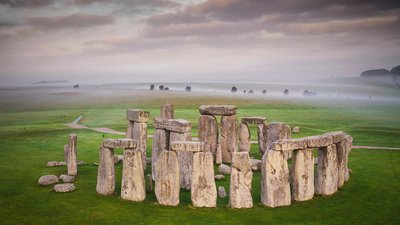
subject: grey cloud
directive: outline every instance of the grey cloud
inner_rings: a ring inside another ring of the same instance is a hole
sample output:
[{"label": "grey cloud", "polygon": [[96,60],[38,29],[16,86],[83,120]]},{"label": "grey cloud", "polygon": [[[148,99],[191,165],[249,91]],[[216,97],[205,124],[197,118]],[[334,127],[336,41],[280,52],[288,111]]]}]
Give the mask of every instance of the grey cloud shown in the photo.
[{"label": "grey cloud", "polygon": [[73,14],[67,16],[45,17],[33,17],[27,18],[28,24],[39,28],[56,30],[57,29],[64,29],[85,28],[99,26],[111,24],[115,22],[115,18],[113,16],[107,15],[83,14]]},{"label": "grey cloud", "polygon": [[7,5],[12,7],[31,8],[35,8],[39,7],[52,5],[55,1],[56,0],[0,0],[0,5]]},{"label": "grey cloud", "polygon": [[166,0],[68,0],[69,4],[81,5],[102,4],[107,4],[122,5],[128,7],[136,7],[134,8],[146,6],[151,7],[175,7],[179,5],[179,4],[172,1]]}]

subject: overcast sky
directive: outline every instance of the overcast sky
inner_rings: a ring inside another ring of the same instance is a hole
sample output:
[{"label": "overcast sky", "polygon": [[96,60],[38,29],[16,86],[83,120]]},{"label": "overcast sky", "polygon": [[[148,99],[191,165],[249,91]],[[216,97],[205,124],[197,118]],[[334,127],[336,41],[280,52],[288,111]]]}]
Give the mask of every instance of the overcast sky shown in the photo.
[{"label": "overcast sky", "polygon": [[357,0],[342,0],[338,1],[320,0],[140,0],[0,0],[0,84],[28,84],[36,81],[65,79],[74,82],[130,82],[201,81],[266,81],[277,78],[286,79],[349,76],[358,76],[362,70],[377,68],[391,68],[400,64],[400,1],[378,0],[367,1]]}]

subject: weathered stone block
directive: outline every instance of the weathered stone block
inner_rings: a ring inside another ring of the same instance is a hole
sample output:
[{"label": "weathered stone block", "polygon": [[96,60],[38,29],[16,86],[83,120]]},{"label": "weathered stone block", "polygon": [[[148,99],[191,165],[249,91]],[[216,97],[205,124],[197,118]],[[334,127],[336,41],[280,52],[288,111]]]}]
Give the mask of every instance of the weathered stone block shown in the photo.
[{"label": "weathered stone block", "polygon": [[213,161],[212,152],[198,152],[194,153],[193,160],[193,166],[191,188],[191,198],[193,206],[198,207],[216,207],[217,203],[217,193],[214,176]]},{"label": "weathered stone block", "polygon": [[134,122],[132,121],[128,121],[128,125],[126,134],[126,138],[131,139],[133,138],[133,130]]},{"label": "weathered stone block", "polygon": [[311,136],[310,136],[306,138],[305,139],[307,143],[307,147],[310,148],[314,148],[325,147],[332,144],[333,142],[332,136],[324,134],[325,135]]},{"label": "weathered stone block", "polygon": [[336,146],[333,144],[325,147],[318,148],[318,160],[317,173],[315,187],[315,193],[323,195],[330,195],[336,192],[338,188],[338,170],[337,153]]},{"label": "weathered stone block", "polygon": [[58,177],[55,175],[43,175],[45,176],[41,176],[38,181],[38,184],[41,185],[45,186],[50,185],[56,183],[60,182],[59,181]]},{"label": "weathered stone block", "polygon": [[54,186],[54,191],[60,193],[72,192],[73,191],[76,189],[74,184],[70,183],[65,183],[61,184],[58,184]]},{"label": "weathered stone block", "polygon": [[253,171],[260,171],[261,169],[261,167],[262,161],[258,159],[250,159],[251,167]]},{"label": "weathered stone block", "polygon": [[165,150],[160,153],[156,167],[155,191],[156,197],[160,205],[177,206],[179,203],[180,184],[179,177],[179,169],[178,160],[176,152],[172,151]]},{"label": "weathered stone block", "polygon": [[205,115],[216,115],[229,116],[236,115],[236,113],[237,107],[232,105],[201,105],[199,108],[199,110],[200,114]]},{"label": "weathered stone block", "polygon": [[198,135],[199,141],[202,141],[206,143],[210,146],[210,150],[212,153],[214,158],[216,159],[217,150],[218,144],[218,123],[215,117],[214,116],[206,115],[202,115],[199,117],[198,130]]},{"label": "weathered stone block", "polygon": [[251,136],[249,127],[245,123],[241,123],[239,129],[238,133],[239,143],[239,152],[249,152],[251,147]]},{"label": "weathered stone block", "polygon": [[181,151],[196,152],[205,151],[207,150],[206,145],[204,142],[192,141],[175,141],[170,143],[170,149],[176,151]]},{"label": "weathered stone block", "polygon": [[154,124],[155,128],[159,129],[163,129],[174,132],[185,133],[190,131],[191,129],[191,122],[183,119],[165,119],[158,117],[156,118],[154,118]]},{"label": "weathered stone block", "polygon": [[296,150],[293,152],[291,174],[291,183],[292,199],[296,201],[305,201],[313,198],[314,194],[314,162],[313,149],[306,149],[302,150]]},{"label": "weathered stone block", "polygon": [[152,154],[152,177],[154,181],[156,177],[156,171],[157,173],[156,166],[160,153],[164,150],[168,150],[169,144],[169,140],[170,132],[166,130],[162,129],[156,129],[153,135]]},{"label": "weathered stone block", "polygon": [[[193,166],[193,152],[178,151],[177,153],[180,172],[179,174],[180,178],[180,187],[185,189],[190,190],[191,186],[192,164]],[[170,132],[170,143],[172,143],[176,141],[190,141],[191,139],[191,134],[190,132],[182,133],[174,132]]]},{"label": "weathered stone block", "polygon": [[146,168],[146,158],[147,140],[147,123],[139,123],[135,122],[133,128],[133,138],[136,142],[137,140],[137,147],[142,153],[142,162],[143,170],[147,169]]},{"label": "weathered stone block", "polygon": [[115,178],[114,157],[114,151],[112,148],[100,147],[99,152],[99,156],[100,160],[98,168],[96,189],[97,193],[104,195],[110,195],[114,193],[115,189]]},{"label": "weathered stone block", "polygon": [[161,110],[160,117],[166,119],[174,119],[174,108],[172,104],[163,104],[165,105],[161,106]]},{"label": "weathered stone block", "polygon": [[275,141],[270,145],[270,149],[278,151],[291,151],[299,149],[303,149],[307,148],[307,143],[306,139],[301,138],[299,139],[280,139],[276,141]]},{"label": "weathered stone block", "polygon": [[219,173],[227,175],[231,174],[231,167],[227,165],[223,164],[220,164],[218,168]]},{"label": "weathered stone block", "polygon": [[139,123],[147,123],[149,119],[150,114],[149,113],[149,112],[138,109],[128,109],[127,112],[127,119],[130,121],[138,122]]},{"label": "weathered stone block", "polygon": [[221,119],[221,125],[219,143],[221,147],[222,158],[222,162],[225,163],[230,163],[231,161],[231,155],[233,152],[237,152],[238,144],[238,138],[237,129],[238,131],[237,119],[235,115],[231,116],[222,116]]},{"label": "weathered stone block", "polygon": [[235,208],[253,208],[253,201],[251,193],[251,186],[253,173],[251,167],[249,153],[247,152],[234,152],[232,155],[231,175],[230,180],[229,203],[230,207]]},{"label": "weathered stone block", "polygon": [[121,196],[122,199],[139,202],[144,201],[146,197],[145,184],[143,168],[142,161],[142,154],[141,150],[137,149],[125,149],[124,152],[123,168],[122,173]]},{"label": "weathered stone block", "polygon": [[67,164],[67,174],[72,176],[76,176],[77,174],[77,135],[74,133],[69,135],[69,144]]},{"label": "weathered stone block", "polygon": [[241,122],[247,124],[264,124],[266,122],[266,118],[264,117],[258,117],[254,116],[252,117],[242,117]]},{"label": "weathered stone block", "polygon": [[326,133],[323,135],[328,135],[332,137],[333,144],[335,144],[339,142],[340,142],[346,138],[347,134],[342,131],[336,131],[332,132]]},{"label": "weathered stone block", "polygon": [[268,126],[265,124],[259,124],[258,123],[257,128],[259,151],[261,157],[262,157],[267,149],[267,134]]}]

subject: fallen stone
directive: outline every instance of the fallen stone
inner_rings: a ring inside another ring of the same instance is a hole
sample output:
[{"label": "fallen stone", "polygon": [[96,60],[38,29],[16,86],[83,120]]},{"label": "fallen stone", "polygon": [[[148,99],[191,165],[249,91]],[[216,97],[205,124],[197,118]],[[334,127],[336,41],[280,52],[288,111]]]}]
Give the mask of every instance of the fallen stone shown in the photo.
[{"label": "fallen stone", "polygon": [[206,151],[206,146],[205,142],[191,141],[175,141],[170,143],[170,149],[176,151],[182,151],[195,152]]},{"label": "fallen stone", "polygon": [[221,174],[218,174],[214,176],[215,180],[221,180],[225,179],[225,176]]},{"label": "fallen stone", "polygon": [[78,166],[88,165],[88,163],[84,161],[80,160],[78,160],[77,163]]},{"label": "fallen stone", "polygon": [[156,129],[153,135],[152,154],[152,164],[151,162],[152,170],[152,177],[154,181],[156,177],[156,166],[160,153],[164,150],[168,150],[169,144],[169,138],[170,134],[169,131],[162,129]]},{"label": "fallen stone", "polygon": [[251,137],[249,128],[247,124],[243,123],[241,123],[239,129],[238,133],[239,143],[239,147],[238,151],[241,152],[249,152],[251,147]]},{"label": "fallen stone", "polygon": [[176,152],[172,151],[165,150],[160,153],[156,166],[155,192],[156,197],[158,202],[162,205],[173,206],[177,206],[179,203],[180,184],[179,175],[179,171],[178,158]]},{"label": "fallen stone", "polygon": [[44,175],[39,178],[38,183],[40,185],[47,186],[53,184],[60,182],[59,181],[58,177],[55,175]]},{"label": "fallen stone", "polygon": [[138,109],[128,109],[127,112],[127,119],[130,121],[132,121],[140,123],[144,123],[148,122],[150,114],[149,113],[149,112]]},{"label": "fallen stone", "polygon": [[49,167],[55,167],[62,166],[66,166],[66,162],[52,161],[48,161],[50,162],[47,162],[46,166]]},{"label": "fallen stone", "polygon": [[142,161],[142,154],[141,150],[137,149],[124,149],[124,156],[122,173],[121,196],[122,199],[139,202],[144,201],[146,197],[145,184],[143,168]]},{"label": "fallen stone", "polygon": [[166,119],[174,119],[174,108],[172,104],[163,104],[165,105],[161,106],[161,110],[160,117]]},{"label": "fallen stone", "polygon": [[77,175],[77,135],[74,133],[69,135],[69,144],[67,165],[67,171],[68,175],[75,176]]},{"label": "fallen stone", "polygon": [[264,124],[266,122],[266,118],[264,117],[258,117],[254,116],[252,117],[242,117],[241,122],[247,124]]},{"label": "fallen stone", "polygon": [[250,161],[251,167],[253,171],[260,171],[261,169],[261,167],[262,161],[258,159],[250,159]]},{"label": "fallen stone", "polygon": [[295,150],[293,156],[292,160],[291,177],[291,183],[292,199],[296,201],[305,201],[313,198],[314,194],[314,159],[313,155],[314,151],[313,149],[305,149],[303,150]]},{"label": "fallen stone", "polygon": [[59,176],[59,179],[63,181],[62,182],[66,183],[70,183],[74,182],[75,178],[74,176],[70,176],[65,174],[63,174]]},{"label": "fallen stone", "polygon": [[215,160],[217,156],[218,138],[218,125],[217,121],[215,117],[210,115],[202,115],[199,117],[198,128],[198,135],[199,141],[201,141],[206,143],[210,146],[210,150],[212,153]]},{"label": "fallen stone", "polygon": [[338,170],[337,153],[336,146],[333,144],[326,147],[322,147],[318,148],[318,161],[316,181],[315,188],[315,193],[322,195],[331,195],[337,191],[338,187]]},{"label": "fallen stone", "polygon": [[115,160],[114,155],[114,149],[110,148],[102,147],[100,147],[99,152],[100,157],[98,170],[97,175],[97,180],[96,189],[97,193],[104,195],[110,195],[114,193],[115,189],[115,169],[114,164]]},{"label": "fallen stone", "polygon": [[[179,167],[180,188],[187,189],[185,190],[190,190],[191,186],[191,180],[193,161],[193,152],[185,151],[179,151],[177,152]],[[170,132],[170,142],[172,143],[176,141],[190,141],[191,139],[191,134],[190,132],[182,133],[174,132]]]},{"label": "fallen stone", "polygon": [[227,175],[231,174],[231,167],[225,164],[220,164],[218,169],[219,173]]},{"label": "fallen stone", "polygon": [[[147,169],[146,168],[146,159],[147,139],[147,124],[145,123],[141,123],[135,122],[133,128],[133,138],[136,142],[137,141],[137,148],[142,152],[142,162],[143,170]],[[136,148],[136,146],[135,146],[131,149]]]},{"label": "fallen stone", "polygon": [[262,161],[262,165],[261,172],[262,176],[261,181],[261,203],[266,206],[273,207],[286,206],[291,204],[291,195],[289,177],[289,170],[286,157],[284,151],[280,151],[268,150],[264,155]]},{"label": "fallen stone", "polygon": [[164,119],[159,117],[155,117],[157,118],[154,118],[154,125],[156,129],[164,129],[169,131],[183,133],[190,132],[191,130],[191,122],[187,120],[181,119]]},{"label": "fallen stone", "polygon": [[217,192],[215,183],[214,172],[213,158],[211,152],[196,152],[193,156],[193,167],[192,171],[191,192],[191,197],[192,203],[194,207],[217,207]]},{"label": "fallen stone", "polygon": [[305,138],[305,139],[307,143],[307,147],[310,148],[314,148],[325,147],[332,144],[333,142],[332,136],[324,134],[325,135],[314,136],[310,136]]},{"label": "fallen stone", "polygon": [[253,173],[252,172],[250,162],[250,158],[248,152],[234,152],[232,155],[231,173],[230,180],[229,199],[229,203],[230,207],[235,208],[249,208],[253,207],[253,201],[251,193],[251,186]]},{"label": "fallen stone", "polygon": [[54,191],[60,193],[72,192],[73,191],[76,189],[74,184],[70,183],[65,183],[61,184],[58,184],[54,186]]},{"label": "fallen stone", "polygon": [[232,105],[202,105],[199,107],[199,111],[201,115],[214,115],[229,116],[236,115],[236,113],[237,107]]},{"label": "fallen stone", "polygon": [[293,133],[300,133],[300,128],[297,126],[295,126],[292,130]]},{"label": "fallen stone", "polygon": [[227,195],[226,191],[224,186],[219,186],[218,189],[218,196],[221,198],[225,198]]},{"label": "fallen stone", "polygon": [[231,155],[233,152],[237,152],[238,144],[238,136],[237,132],[238,130],[237,119],[235,115],[231,116],[222,116],[221,119],[221,123],[219,143],[221,147],[222,161],[224,163],[230,163],[231,161]]}]

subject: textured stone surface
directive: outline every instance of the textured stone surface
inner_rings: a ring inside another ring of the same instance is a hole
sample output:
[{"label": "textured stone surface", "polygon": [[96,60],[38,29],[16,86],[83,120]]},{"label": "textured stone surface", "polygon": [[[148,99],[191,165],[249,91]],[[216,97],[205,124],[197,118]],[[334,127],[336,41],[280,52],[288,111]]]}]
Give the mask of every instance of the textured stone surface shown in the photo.
[{"label": "textured stone surface", "polygon": [[231,167],[227,165],[223,164],[220,164],[218,168],[219,173],[227,175],[231,174]]},{"label": "textured stone surface", "polygon": [[164,104],[161,108],[160,117],[166,119],[174,119],[174,108],[172,104]]},{"label": "textured stone surface", "polygon": [[303,149],[307,148],[307,143],[306,139],[300,138],[298,139],[280,139],[275,141],[270,144],[270,149],[274,150],[283,151],[291,151],[299,149]]},{"label": "textured stone surface", "polygon": [[170,149],[176,151],[183,151],[194,152],[205,151],[207,150],[205,142],[193,141],[175,141],[170,143]]},{"label": "textured stone surface", "polygon": [[217,193],[214,176],[213,157],[211,152],[198,152],[194,153],[193,160],[193,166],[191,188],[191,198],[193,206],[198,207],[216,207],[217,203]]},{"label": "textured stone surface", "polygon": [[296,201],[305,201],[313,198],[314,194],[314,158],[313,149],[305,149],[303,150],[298,150],[294,151],[292,159],[291,178],[291,183],[292,199]]},{"label": "textured stone surface", "polygon": [[268,126],[265,124],[258,124],[257,127],[258,140],[259,150],[260,156],[262,157],[266,150],[267,146],[267,134]]},{"label": "textured stone surface", "polygon": [[271,207],[276,207],[290,205],[291,203],[291,197],[289,175],[289,170],[285,154],[284,152],[280,151],[268,150],[264,155],[262,161],[262,166],[261,171],[262,175],[261,182],[261,204]]},{"label": "textured stone surface", "polygon": [[149,119],[150,114],[149,113],[149,112],[138,109],[128,109],[127,112],[127,117],[128,121],[132,121],[140,123],[147,123]]},{"label": "textured stone surface", "polygon": [[114,193],[115,189],[115,179],[114,156],[114,150],[110,148],[102,147],[100,147],[99,152],[99,156],[100,160],[98,168],[96,189],[97,193],[105,195],[110,195]]},{"label": "textured stone surface", "polygon": [[54,186],[54,191],[57,192],[61,193],[70,192],[74,191],[76,189],[74,184],[70,183],[64,183],[62,184],[58,184]]},{"label": "textured stone surface", "polygon": [[254,116],[252,117],[242,117],[241,122],[247,124],[264,124],[266,120],[266,118],[264,117],[258,117]]},{"label": "textured stone surface", "polygon": [[221,142],[221,136],[218,137],[218,142],[216,154],[216,164],[222,164],[222,157]]},{"label": "textured stone surface", "polygon": [[246,152],[234,152],[232,155],[232,165],[230,181],[229,199],[229,203],[230,207],[235,208],[249,208],[253,207],[253,201],[251,193],[251,186],[253,173],[251,167],[249,154]]},{"label": "textured stone surface", "polygon": [[241,152],[249,152],[251,147],[251,137],[250,130],[247,124],[241,122],[238,133],[239,145],[238,151]]},{"label": "textured stone surface", "polygon": [[345,161],[345,169],[346,169],[345,174],[345,178],[344,179],[346,183],[349,180],[351,171],[348,167],[348,164],[349,154],[352,149],[352,145],[353,139],[350,135],[346,136],[346,153],[344,163]]},{"label": "textured stone surface", "polygon": [[67,162],[68,158],[68,153],[69,145],[67,144],[65,145],[64,146],[64,162]]},{"label": "textured stone surface", "polygon": [[337,153],[338,171],[338,188],[342,187],[344,184],[348,179],[348,157],[349,153],[351,150],[352,141],[351,137],[347,135],[342,141],[336,144]]},{"label": "textured stone surface", "polygon": [[70,183],[74,182],[75,178],[74,176],[70,176],[65,174],[63,174],[59,176],[59,178],[62,182],[66,183]]},{"label": "textured stone surface", "polygon": [[335,144],[342,141],[346,138],[347,134],[342,131],[334,131],[332,132],[326,133],[323,135],[328,135],[332,137],[333,144]]},{"label": "textured stone surface", "polygon": [[222,116],[221,119],[221,123],[220,134],[219,143],[221,147],[222,161],[224,163],[230,163],[231,161],[231,155],[233,152],[237,152],[238,144],[238,140],[237,129],[238,131],[237,119],[235,115],[231,116]]},{"label": "textured stone surface", "polygon": [[199,108],[199,110],[200,114],[205,115],[218,115],[227,116],[236,115],[236,113],[237,107],[232,105],[201,105]]},{"label": "textured stone surface", "polygon": [[58,177],[55,175],[43,175],[45,176],[41,176],[38,181],[38,184],[41,185],[45,186],[50,185],[56,183],[60,182],[59,181]]},{"label": "textured stone surface", "polygon": [[250,159],[250,161],[251,167],[253,171],[260,171],[261,169],[261,165],[262,161],[258,159]]},{"label": "textured stone surface", "polygon": [[154,124],[155,128],[160,129],[164,129],[169,131],[176,132],[185,133],[190,131],[191,129],[191,122],[187,120],[181,119],[164,119],[159,117],[155,117],[157,118],[154,118]]},{"label": "textured stone surface", "polygon": [[132,121],[128,121],[128,125],[126,134],[126,138],[131,139],[133,138],[133,130],[134,122]]},{"label": "textured stone surface", "polygon": [[172,151],[165,150],[160,153],[156,167],[155,191],[156,197],[160,205],[177,206],[179,203],[180,184],[179,179],[179,169],[178,160],[176,152]]},{"label": "textured stone surface", "polygon": [[55,167],[62,166],[66,166],[66,162],[52,161],[48,161],[46,165],[48,167]]},{"label": "textured stone surface", "polygon": [[122,163],[123,161],[123,155],[114,155],[114,161],[115,165],[117,163]]},{"label": "textured stone surface", "polygon": [[215,180],[221,180],[225,179],[225,176],[221,174],[218,174],[214,176]]},{"label": "textured stone surface", "polygon": [[164,150],[168,150],[169,144],[169,138],[170,134],[169,131],[162,129],[156,129],[153,135],[152,154],[152,165],[151,163],[152,169],[152,176],[153,180],[155,180],[156,174],[156,166],[158,159],[160,153]]},{"label": "textured stone surface", "polygon": [[325,135],[311,136],[305,138],[305,139],[307,143],[307,147],[310,148],[326,147],[327,146],[332,144],[333,142],[332,136],[324,134]]},{"label": "textured stone surface", "polygon": [[199,141],[202,141],[206,143],[210,146],[210,150],[212,153],[215,160],[216,158],[218,143],[218,123],[215,117],[210,115],[202,115],[199,117],[198,130],[198,135]]},{"label": "textured stone surface", "polygon": [[145,200],[146,196],[144,175],[142,161],[142,151],[139,149],[124,149],[124,156],[122,173],[121,196],[122,199],[139,202]]},{"label": "textured stone surface", "polygon": [[153,182],[152,175],[150,174],[146,174],[146,178],[145,182],[146,192],[149,193],[153,191]]},{"label": "textured stone surface", "polygon": [[67,164],[67,174],[72,176],[76,176],[77,174],[77,135],[73,133],[69,135],[69,144]]},{"label": "textured stone surface", "polygon": [[103,140],[102,146],[106,148],[112,148],[110,149],[121,148],[131,148],[129,149],[137,148],[138,143],[137,142],[137,141],[132,139],[126,138],[115,139],[111,138],[108,138]]},{"label": "textured stone surface", "polygon": [[[179,168],[180,187],[184,189],[190,190],[191,186],[191,179],[193,160],[193,152],[178,151],[177,154],[178,158]],[[175,141],[190,141],[191,139],[191,133],[189,132],[184,133],[170,132],[170,141],[171,143]]]},{"label": "textured stone surface", "polygon": [[221,198],[225,198],[227,195],[226,191],[224,186],[219,186],[218,189],[218,196]]},{"label": "textured stone surface", "polygon": [[297,126],[295,126],[292,130],[293,133],[300,133],[300,128]]},{"label": "textured stone surface", "polygon": [[315,187],[315,193],[323,195],[330,195],[336,192],[338,188],[338,170],[337,153],[336,146],[333,144],[325,147],[318,148],[318,158],[317,173]]},{"label": "textured stone surface", "polygon": [[287,139],[291,137],[291,131],[289,126],[283,123],[277,122],[273,122],[267,125],[267,147],[272,143],[280,139]]},{"label": "textured stone surface", "polygon": [[142,162],[143,170],[147,169],[146,168],[147,161],[146,160],[147,139],[147,124],[145,123],[136,123],[135,121],[133,128],[133,138],[136,142],[137,140],[137,145],[138,149],[142,152]]}]

